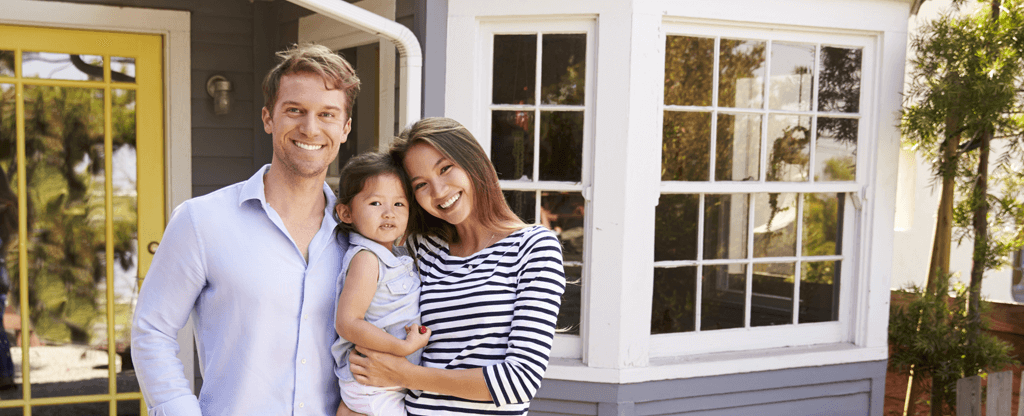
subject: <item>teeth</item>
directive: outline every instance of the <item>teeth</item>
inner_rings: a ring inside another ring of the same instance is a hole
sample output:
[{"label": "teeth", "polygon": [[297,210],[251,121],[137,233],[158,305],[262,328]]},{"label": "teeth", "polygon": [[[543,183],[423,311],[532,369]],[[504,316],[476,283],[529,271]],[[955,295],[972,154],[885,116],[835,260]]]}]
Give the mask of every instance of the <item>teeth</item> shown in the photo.
[{"label": "teeth", "polygon": [[294,142],[297,146],[303,149],[308,150],[317,150],[323,147],[322,145],[309,145],[298,142]]},{"label": "teeth", "polygon": [[443,203],[439,205],[442,209],[447,209],[459,199],[461,194],[457,193]]}]

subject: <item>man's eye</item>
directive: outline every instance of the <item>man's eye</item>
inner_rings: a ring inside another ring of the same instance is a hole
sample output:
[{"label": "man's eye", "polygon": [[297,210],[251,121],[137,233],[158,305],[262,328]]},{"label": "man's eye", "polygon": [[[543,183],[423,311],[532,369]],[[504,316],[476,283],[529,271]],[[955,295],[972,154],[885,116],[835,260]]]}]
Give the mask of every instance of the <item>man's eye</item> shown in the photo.
[{"label": "man's eye", "polygon": [[334,118],[335,116],[335,114],[331,113],[321,113],[321,117]]}]

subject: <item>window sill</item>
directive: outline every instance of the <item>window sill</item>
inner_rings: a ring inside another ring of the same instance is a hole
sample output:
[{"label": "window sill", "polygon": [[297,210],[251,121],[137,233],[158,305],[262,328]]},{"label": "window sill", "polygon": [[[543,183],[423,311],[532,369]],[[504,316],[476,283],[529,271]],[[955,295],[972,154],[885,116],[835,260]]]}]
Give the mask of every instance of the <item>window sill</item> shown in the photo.
[{"label": "window sill", "polygon": [[601,383],[624,384],[663,380],[747,373],[795,368],[877,361],[887,359],[888,351],[887,347],[865,348],[846,343],[839,343],[801,347],[791,347],[751,351],[705,354],[653,359],[648,366],[619,369],[599,368],[587,367],[580,359],[552,358],[544,378],[562,380]]}]

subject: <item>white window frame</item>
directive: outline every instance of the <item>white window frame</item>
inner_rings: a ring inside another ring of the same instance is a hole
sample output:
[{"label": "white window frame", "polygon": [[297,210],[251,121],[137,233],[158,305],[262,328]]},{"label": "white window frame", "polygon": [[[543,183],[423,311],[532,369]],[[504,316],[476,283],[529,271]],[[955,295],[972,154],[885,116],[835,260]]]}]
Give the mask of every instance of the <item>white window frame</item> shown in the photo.
[{"label": "white window frame", "polygon": [[[817,261],[840,260],[841,266],[838,321],[661,334],[651,335],[650,354],[651,359],[687,355],[852,342],[856,297],[854,292],[862,273],[857,261],[860,252],[858,227],[862,205],[858,203],[871,172],[867,171],[868,155],[874,154],[874,141],[869,128],[872,122],[870,112],[843,114],[819,112],[817,108],[818,75],[820,71],[820,48],[831,46],[862,49],[860,109],[869,109],[872,101],[876,50],[873,36],[793,30],[747,25],[710,24],[683,19],[665,18],[660,42],[664,45],[668,36],[687,36],[715,39],[716,51],[721,39],[747,39],[767,42],[766,57],[770,56],[772,42],[815,44],[814,74],[811,111],[772,110],[764,99],[760,108],[739,111],[762,116],[761,146],[758,181],[713,181],[713,157],[708,164],[712,174],[706,182],[660,181],[660,193],[665,194],[701,194],[699,214],[703,221],[703,194],[740,194],[751,195],[759,193],[845,193],[843,248],[843,254],[836,256],[814,256]],[[810,178],[805,182],[771,182],[766,180],[767,160],[771,142],[765,127],[771,114],[810,116],[812,140],[808,145]],[[815,182],[813,178],[816,166],[815,155],[817,118],[834,115],[859,120],[858,128],[856,181],[852,182]],[[802,212],[797,211],[796,256],[780,258],[761,258],[752,254],[753,236],[748,232],[746,260],[724,262],[746,264],[746,307],[748,321],[751,307],[753,265],[759,263],[803,262],[801,238]],[[711,114],[711,124],[715,126],[717,107],[717,70],[712,83],[712,107],[662,105],[662,118],[665,111],[697,111]],[[723,261],[656,261],[654,267],[698,266],[697,280],[701,280],[700,265],[705,264],[719,264]],[[771,75],[767,67],[762,93],[769,97]],[[752,198],[749,205],[748,228],[754,227],[754,202]],[[698,227],[698,253],[702,253],[703,227]],[[799,301],[799,282],[794,281],[794,303]],[[702,284],[697,284],[696,295],[699,304]],[[716,136],[712,130],[710,149],[714,149]],[[664,88],[658,101],[664,104]],[[795,270],[798,280],[801,269]]]},{"label": "white window frame", "polygon": [[[480,74],[480,82],[483,87],[478,90],[480,102],[476,119],[481,127],[480,134],[476,135],[485,152],[490,156],[492,111],[513,111],[518,110],[534,112],[534,136],[539,136],[541,118],[539,112],[556,108],[566,108],[584,113],[583,128],[581,182],[549,181],[539,180],[538,165],[539,159],[534,157],[533,178],[526,180],[500,180],[502,191],[531,191],[580,192],[587,206],[584,222],[584,236],[583,261],[579,264],[566,263],[566,265],[582,267],[582,292],[585,292],[589,273],[590,237],[591,233],[590,192],[592,178],[594,130],[593,126],[595,95],[592,78],[595,64],[594,32],[595,22],[592,17],[568,17],[570,18],[525,20],[517,19],[485,19],[480,22],[478,38]],[[540,95],[541,79],[539,69],[542,64],[541,35],[554,34],[586,34],[585,88],[583,105],[545,105],[539,99],[533,104],[526,105],[492,104],[493,62],[494,35],[521,35],[537,35],[538,42],[536,66],[535,97]],[[556,333],[551,357],[570,358],[582,358],[582,336]],[[580,332],[583,333],[587,306],[581,292]],[[541,198],[535,198],[536,219],[539,223]],[[539,140],[534,140],[534,148],[540,145]]]}]

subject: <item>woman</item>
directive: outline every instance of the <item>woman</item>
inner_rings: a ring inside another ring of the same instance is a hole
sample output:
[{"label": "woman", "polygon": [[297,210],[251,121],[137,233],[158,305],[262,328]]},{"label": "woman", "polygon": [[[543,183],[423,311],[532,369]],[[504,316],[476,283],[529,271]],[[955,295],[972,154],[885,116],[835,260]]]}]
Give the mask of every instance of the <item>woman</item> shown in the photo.
[{"label": "woman", "polygon": [[530,401],[539,388],[548,363],[559,306],[565,283],[560,245],[553,233],[540,226],[527,226],[508,207],[499,188],[497,175],[486,154],[469,131],[455,120],[428,117],[404,131],[392,146],[390,153],[404,169],[415,199],[412,215],[418,215],[412,241],[422,278],[421,322],[433,331],[423,355],[420,367],[413,365],[401,357],[357,348],[365,357],[350,355],[351,370],[358,382],[376,386],[399,385],[411,390],[405,401],[409,415],[468,414],[527,414]]}]

